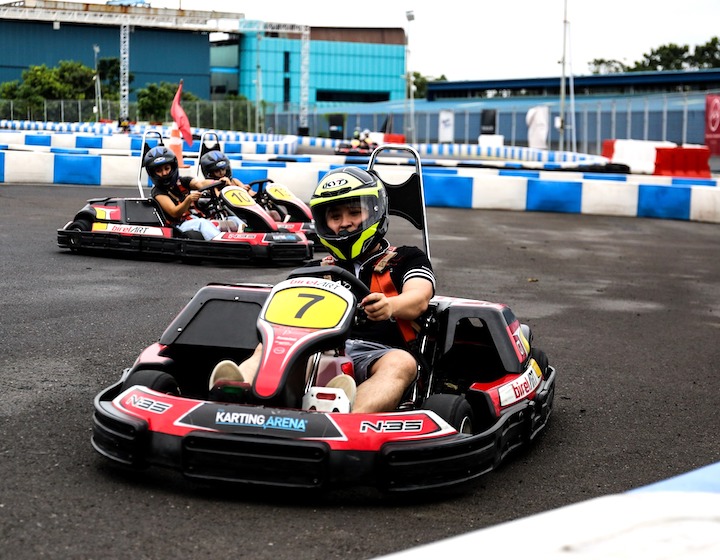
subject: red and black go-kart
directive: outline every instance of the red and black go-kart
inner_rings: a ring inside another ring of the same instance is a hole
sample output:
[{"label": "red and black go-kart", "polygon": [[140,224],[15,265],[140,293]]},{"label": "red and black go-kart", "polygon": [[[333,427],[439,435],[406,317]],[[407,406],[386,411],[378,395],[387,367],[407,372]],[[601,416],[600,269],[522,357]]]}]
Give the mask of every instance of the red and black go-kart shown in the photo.
[{"label": "red and black go-kart", "polygon": [[[114,384],[100,392],[94,400],[92,446],[107,459],[130,468],[170,467],[196,482],[238,483],[257,486],[313,490],[352,485],[371,486],[392,494],[441,489],[465,484],[496,468],[509,454],[534,440],[547,424],[552,408],[556,374],[542,351],[533,347],[531,333],[504,304],[436,295],[424,320],[418,346],[419,362],[418,377],[398,409],[389,413],[353,414],[342,390],[324,385],[339,372],[351,373],[351,362],[339,353],[354,321],[362,319],[357,303],[368,290],[354,276],[335,266],[300,267],[275,286],[251,284],[211,284],[201,289],[160,336]],[[387,185],[391,214],[403,216],[425,232],[425,218],[419,157],[410,147],[392,146],[412,152],[417,170],[403,185]],[[261,363],[252,385],[237,382],[209,391],[209,378],[215,365],[224,358],[239,362],[252,353],[260,338],[264,344]]]},{"label": "red and black go-kart", "polygon": [[229,186],[224,188],[216,197],[214,185],[206,188],[208,209],[224,214],[235,214],[248,225],[243,232],[226,231],[212,240],[206,240],[197,232],[184,233],[168,222],[161,208],[153,198],[145,196],[142,160],[151,147],[146,138],[157,135],[157,144],[162,146],[162,137],[158,131],[147,131],[143,138],[143,150],[138,178],[139,198],[123,198],[111,197],[92,199],[62,228],[56,231],[58,246],[76,251],[119,252],[195,261],[203,259],[229,261],[240,263],[264,262],[277,263],[300,263],[312,258],[315,246],[302,231],[292,231],[282,227],[242,188]]},{"label": "red and black go-kart", "polygon": [[[322,248],[316,233],[314,221],[309,206],[292,192],[288,187],[274,182],[270,177],[262,179],[258,179],[248,183],[256,192],[255,199],[261,207],[271,214],[276,221],[279,229],[291,232],[300,232],[308,239],[313,241],[315,250]],[[199,162],[207,152],[221,151],[220,141],[217,133],[213,131],[207,131],[201,136]],[[197,165],[197,175],[203,177],[201,165]]]},{"label": "red and black go-kart", "polygon": [[353,140],[350,142],[343,142],[338,145],[335,151],[335,155],[362,156],[369,156],[378,148],[378,144],[373,142],[361,142],[357,140]]}]

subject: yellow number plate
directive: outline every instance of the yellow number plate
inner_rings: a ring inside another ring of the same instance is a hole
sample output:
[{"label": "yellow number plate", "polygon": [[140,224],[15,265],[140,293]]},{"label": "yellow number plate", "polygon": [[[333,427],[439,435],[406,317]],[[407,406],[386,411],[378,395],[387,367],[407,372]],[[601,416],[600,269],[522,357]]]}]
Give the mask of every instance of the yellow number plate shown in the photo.
[{"label": "yellow number plate", "polygon": [[277,324],[286,326],[319,329],[327,329],[336,327],[342,320],[348,308],[348,302],[338,294],[323,289],[306,286],[298,286],[277,291],[269,303],[265,311],[264,317],[267,321]]},{"label": "yellow number plate", "polygon": [[290,200],[293,198],[290,192],[283,186],[273,185],[274,186],[267,187],[267,191],[277,200]]},{"label": "yellow number plate", "polygon": [[230,203],[235,206],[251,206],[255,204],[254,200],[245,189],[238,187],[227,187],[223,189],[223,194]]}]

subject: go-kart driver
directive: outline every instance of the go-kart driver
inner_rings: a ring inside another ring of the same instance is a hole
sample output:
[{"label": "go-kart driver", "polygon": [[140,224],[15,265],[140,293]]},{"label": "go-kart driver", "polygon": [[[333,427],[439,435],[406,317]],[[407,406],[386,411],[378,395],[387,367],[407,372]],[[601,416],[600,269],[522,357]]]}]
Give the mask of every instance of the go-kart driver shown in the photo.
[{"label": "go-kart driver", "polygon": [[232,178],[232,170],[230,162],[226,155],[222,152],[218,150],[213,150],[204,154],[200,159],[200,164],[203,175],[206,179],[218,180],[227,179],[227,183],[245,188],[250,195],[254,197],[256,192],[236,178]]},{"label": "go-kart driver", "polygon": [[[232,168],[229,160],[225,154],[219,150],[211,150],[203,155],[200,159],[200,165],[204,178],[218,180],[225,179],[229,181],[229,184],[244,187],[250,196],[255,197],[257,193],[238,179],[232,176]],[[277,222],[281,222],[282,218],[280,214],[277,210],[270,208],[265,208],[269,215]]]},{"label": "go-kart driver", "polygon": [[[419,248],[410,246],[391,247],[385,236],[388,229],[387,193],[380,179],[372,172],[356,167],[344,167],[330,172],[323,177],[312,195],[310,205],[319,237],[331,254],[322,260],[322,264],[334,264],[354,273],[372,291],[361,302],[369,321],[353,330],[345,351],[353,360],[358,392],[351,377],[343,375],[330,381],[329,385],[344,389],[353,405],[352,412],[368,413],[394,410],[417,375],[417,361],[407,349],[407,339],[401,332],[400,326],[416,319],[425,312],[434,293],[435,279],[429,259]],[[239,366],[226,360],[217,364],[210,381],[210,389],[220,380],[252,382],[260,360],[261,350],[259,345],[253,356]],[[380,288],[383,284],[377,280],[381,274],[389,275],[394,289]]]},{"label": "go-kart driver", "polygon": [[[174,153],[164,146],[156,146],[148,151],[143,160],[143,164],[153,184],[151,195],[157,202],[170,222],[175,225],[183,232],[196,231],[200,232],[205,240],[211,240],[222,234],[222,229],[202,215],[195,205],[202,195],[199,190],[218,181],[214,179],[201,179],[179,175],[178,161]],[[243,221],[235,216],[228,217],[230,223],[224,225],[223,229],[234,231],[242,231],[245,225]],[[229,179],[224,182],[229,184]]]}]

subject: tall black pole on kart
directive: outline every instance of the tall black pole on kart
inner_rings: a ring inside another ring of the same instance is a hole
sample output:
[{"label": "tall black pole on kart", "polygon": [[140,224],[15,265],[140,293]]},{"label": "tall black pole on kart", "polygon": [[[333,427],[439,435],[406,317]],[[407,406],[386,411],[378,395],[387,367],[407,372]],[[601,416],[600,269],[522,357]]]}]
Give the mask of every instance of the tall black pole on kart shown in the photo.
[{"label": "tall black pole on kart", "polygon": [[[385,144],[375,149],[371,155],[366,169],[375,173],[382,181],[385,186],[388,197],[388,214],[405,218],[417,229],[421,231],[424,251],[430,260],[430,252],[422,170],[422,166],[419,154],[412,146],[400,144]],[[384,151],[391,152],[404,151],[410,154],[415,167],[414,172],[400,184],[394,184],[383,178],[375,168],[378,162],[378,155]]]}]

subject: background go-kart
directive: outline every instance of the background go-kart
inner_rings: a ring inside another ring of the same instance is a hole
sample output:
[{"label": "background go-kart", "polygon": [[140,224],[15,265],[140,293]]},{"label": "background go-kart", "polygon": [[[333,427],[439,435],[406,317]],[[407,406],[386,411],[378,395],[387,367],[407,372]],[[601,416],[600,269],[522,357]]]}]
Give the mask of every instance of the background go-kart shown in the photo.
[{"label": "background go-kart", "polygon": [[[153,342],[195,291],[210,281],[278,282],[290,269],[198,265],[76,255],[56,247],[56,232],[88,198],[111,195],[134,196],[134,189],[0,184],[0,478],[0,545],[7,558],[209,558],[234,557],[260,559],[371,558],[596,497],[626,491],[719,461],[720,433],[717,429],[716,367],[720,306],[717,224],[565,214],[429,209],[431,251],[439,279],[438,293],[506,302],[532,329],[558,371],[555,407],[548,430],[531,448],[463,493],[401,503],[390,501],[369,490],[346,490],[318,498],[277,493],[214,491],[196,487],[165,471],[129,475],[108,466],[90,447],[92,400],[98,391],[112,382],[149,342]],[[389,237],[395,245],[411,240],[409,227],[393,221]]]}]

